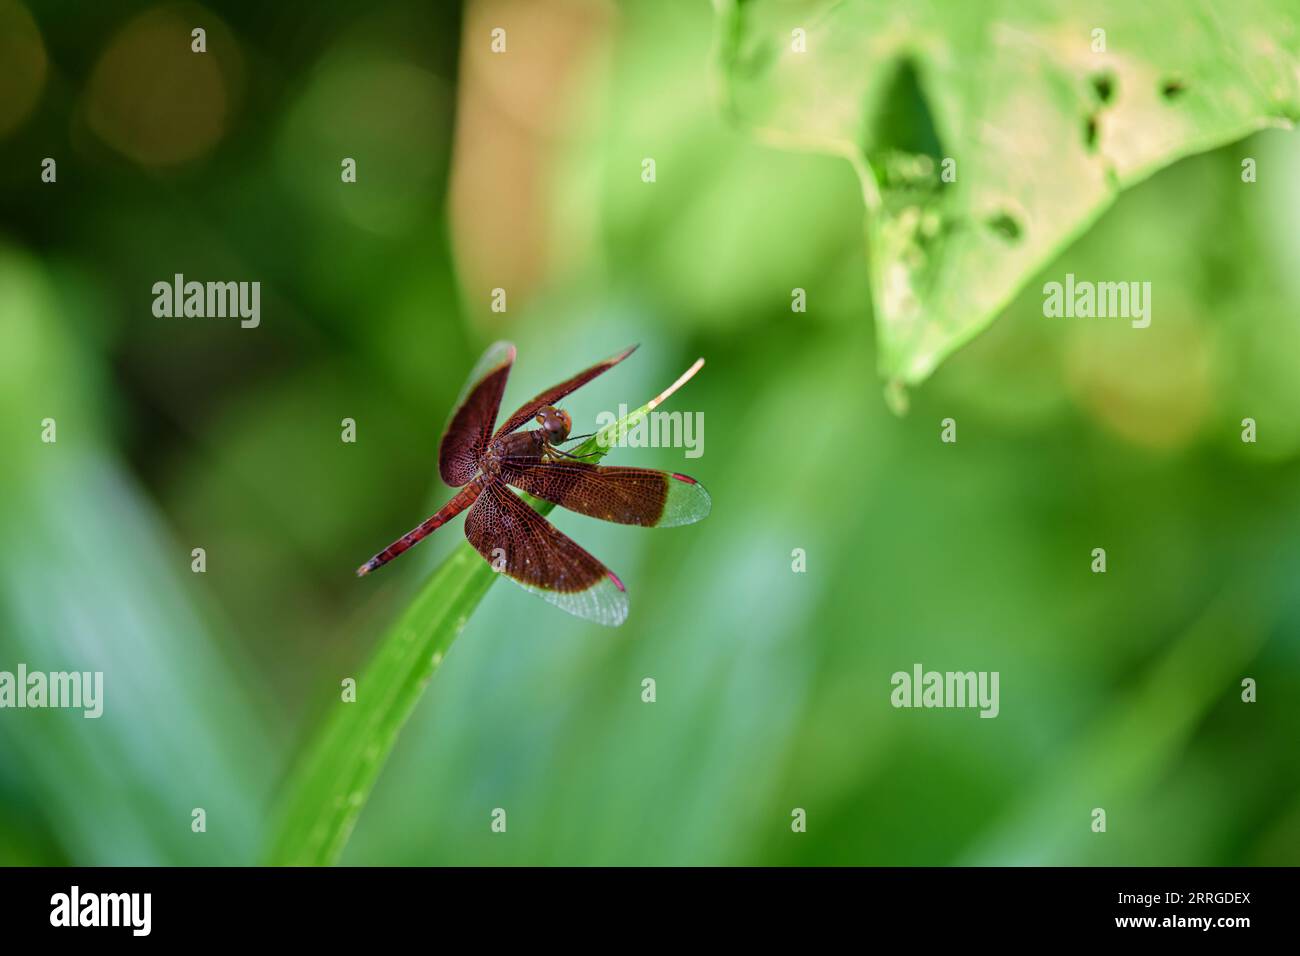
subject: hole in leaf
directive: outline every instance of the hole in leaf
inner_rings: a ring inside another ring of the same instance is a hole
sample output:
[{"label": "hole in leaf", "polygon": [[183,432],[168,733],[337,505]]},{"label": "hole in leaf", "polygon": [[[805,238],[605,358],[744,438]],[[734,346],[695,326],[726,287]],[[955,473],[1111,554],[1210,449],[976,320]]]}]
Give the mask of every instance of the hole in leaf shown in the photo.
[{"label": "hole in leaf", "polygon": [[[883,185],[899,185],[905,187],[932,187],[944,153],[915,65],[908,59],[898,63],[868,121],[869,160],[886,181]],[[889,157],[913,157],[916,174],[924,171],[925,175],[904,175],[900,183],[890,183]]]},{"label": "hole in leaf", "polygon": [[987,226],[993,231],[1008,241],[1018,241],[1021,235],[1021,227],[1017,219],[1007,212],[1003,212],[987,220]]},{"label": "hole in leaf", "polygon": [[1115,81],[1113,75],[1107,72],[1095,74],[1090,78],[1093,89],[1101,103],[1110,104],[1115,91]]},{"label": "hole in leaf", "polygon": [[1166,100],[1171,101],[1179,97],[1187,88],[1186,84],[1181,80],[1177,78],[1169,78],[1161,85],[1161,94]]}]

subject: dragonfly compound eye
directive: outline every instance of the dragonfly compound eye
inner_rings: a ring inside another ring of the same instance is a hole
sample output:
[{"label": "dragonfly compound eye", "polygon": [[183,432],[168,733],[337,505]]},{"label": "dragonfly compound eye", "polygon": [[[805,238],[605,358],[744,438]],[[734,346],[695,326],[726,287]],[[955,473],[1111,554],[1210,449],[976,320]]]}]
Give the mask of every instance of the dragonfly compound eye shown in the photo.
[{"label": "dragonfly compound eye", "polygon": [[568,412],[549,406],[542,409],[538,417],[547,435],[548,440],[554,443],[562,441],[567,437],[571,430],[571,418]]}]

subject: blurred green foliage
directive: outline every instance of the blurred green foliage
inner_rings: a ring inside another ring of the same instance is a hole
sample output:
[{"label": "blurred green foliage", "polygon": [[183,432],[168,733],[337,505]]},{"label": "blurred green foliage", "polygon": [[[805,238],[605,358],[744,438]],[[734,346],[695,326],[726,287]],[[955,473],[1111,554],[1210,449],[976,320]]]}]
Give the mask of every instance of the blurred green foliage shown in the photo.
[{"label": "blurred green foliage", "polygon": [[[706,417],[704,458],[669,449],[618,449],[610,460],[690,471],[710,488],[714,514],[694,528],[644,532],[556,512],[556,521],[627,583],[632,617],[616,632],[583,624],[514,587],[490,591],[417,706],[343,857],[343,863],[997,863],[1240,864],[1300,862],[1300,608],[1293,583],[1300,572],[1300,274],[1295,270],[1300,142],[1276,130],[1180,162],[1124,194],[1094,227],[1045,266],[985,334],[949,358],[896,418],[882,403],[864,260],[861,186],[840,159],[771,150],[725,120],[710,84],[711,8],[690,2],[313,5],[312,15],[263,5],[0,3],[0,21],[41,47],[1,100],[31,108],[11,124],[0,111],[0,438],[0,666],[105,671],[105,714],[0,710],[0,863],[251,863],[263,854],[272,802],[300,748],[430,571],[462,538],[453,525],[372,579],[355,580],[355,565],[445,500],[434,466],[440,426],[484,343],[507,336],[521,348],[506,406],[635,340],[637,356],[572,397],[575,426],[656,392],[699,354],[709,365],[678,400]],[[1001,716],[890,708],[890,674],[913,665],[1001,672]],[[1153,325],[1043,318],[1041,284],[1065,275],[1152,281]],[[150,287],[174,275],[262,282],[262,326],[152,316]],[[157,52],[188,39],[187,23],[208,29],[210,67]],[[100,67],[108,55],[147,66],[139,76]],[[489,53],[491,27],[508,29],[509,53]],[[1088,832],[1094,806],[1107,807],[1109,833]],[[1108,573],[1089,574],[1090,550],[1108,549]],[[942,418],[958,420],[958,444],[939,443]],[[1259,703],[1240,702],[1241,678],[1259,681]],[[343,156],[357,158],[357,183],[338,181]],[[790,832],[791,808],[808,810],[808,833]],[[494,807],[509,811],[507,835],[488,829]],[[1258,183],[1241,182],[1241,158],[1258,159]],[[1257,419],[1259,443],[1240,442],[1242,418]],[[494,287],[509,290],[507,313],[488,310]],[[39,180],[45,156],[58,158],[57,184]],[[58,443],[39,441],[44,417],[58,420]],[[340,442],[342,418],[358,421],[358,443]],[[190,573],[193,547],[207,549],[207,573]],[[190,832],[192,808],[207,809],[207,833]],[[641,703],[642,678],[657,679],[657,703]],[[794,287],[808,290],[808,312],[790,312]],[[792,549],[806,549],[807,573],[791,573]],[[641,181],[642,158],[656,158],[656,183]]]}]

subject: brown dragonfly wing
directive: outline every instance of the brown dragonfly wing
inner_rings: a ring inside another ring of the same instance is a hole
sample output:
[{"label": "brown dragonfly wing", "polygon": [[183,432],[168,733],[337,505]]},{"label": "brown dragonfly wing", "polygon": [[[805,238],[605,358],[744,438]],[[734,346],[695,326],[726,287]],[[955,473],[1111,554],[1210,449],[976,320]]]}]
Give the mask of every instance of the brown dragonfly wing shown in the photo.
[{"label": "brown dragonfly wing", "polygon": [[628,357],[638,347],[634,345],[614,356],[589,368],[566,381],[543,392],[521,407],[497,430],[497,436],[509,434],[532,419],[538,410],[544,406],[556,404],[563,398]]},{"label": "brown dragonfly wing", "polygon": [[444,431],[439,450],[439,470],[444,483],[454,487],[468,483],[478,471],[480,459],[490,441],[506,383],[516,354],[515,345],[500,340],[488,348],[473,369]]},{"label": "brown dragonfly wing", "polygon": [[704,487],[689,476],[642,468],[607,466],[565,461],[515,463],[503,462],[502,476],[513,485],[537,497],[572,511],[611,522],[648,527],[669,527],[693,523],[707,516],[711,508],[711,499]]},{"label": "brown dragonfly wing", "polygon": [[620,580],[601,563],[551,524],[500,481],[489,481],[466,518],[465,533],[470,542],[489,563],[523,587],[569,613],[608,626],[618,626],[626,619],[628,611],[627,596]]}]

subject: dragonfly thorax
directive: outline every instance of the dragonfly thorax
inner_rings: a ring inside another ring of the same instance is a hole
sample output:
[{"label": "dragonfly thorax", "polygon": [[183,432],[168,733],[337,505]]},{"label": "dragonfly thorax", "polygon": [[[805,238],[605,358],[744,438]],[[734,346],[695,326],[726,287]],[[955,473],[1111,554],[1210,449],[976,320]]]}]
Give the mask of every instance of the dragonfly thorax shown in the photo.
[{"label": "dragonfly thorax", "polygon": [[500,473],[502,464],[507,462],[517,465],[534,464],[542,460],[543,452],[548,442],[544,428],[531,430],[514,432],[493,440],[484,453],[480,461],[480,468],[483,473],[494,476]]}]

